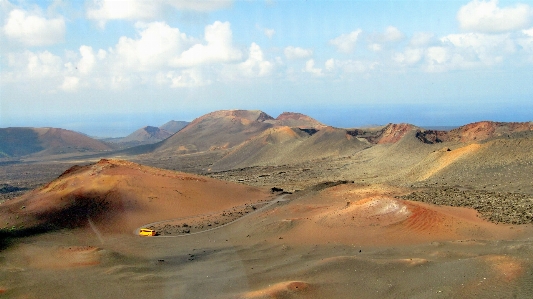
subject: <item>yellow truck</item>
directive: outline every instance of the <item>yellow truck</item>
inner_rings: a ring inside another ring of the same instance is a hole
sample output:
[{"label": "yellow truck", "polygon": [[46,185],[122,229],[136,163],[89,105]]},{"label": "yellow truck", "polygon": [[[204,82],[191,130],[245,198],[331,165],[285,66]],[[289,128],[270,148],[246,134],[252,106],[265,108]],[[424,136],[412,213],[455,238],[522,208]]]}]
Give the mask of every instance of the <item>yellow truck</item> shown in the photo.
[{"label": "yellow truck", "polygon": [[142,236],[156,236],[156,231],[151,229],[143,228],[142,227],[139,231],[139,235]]}]

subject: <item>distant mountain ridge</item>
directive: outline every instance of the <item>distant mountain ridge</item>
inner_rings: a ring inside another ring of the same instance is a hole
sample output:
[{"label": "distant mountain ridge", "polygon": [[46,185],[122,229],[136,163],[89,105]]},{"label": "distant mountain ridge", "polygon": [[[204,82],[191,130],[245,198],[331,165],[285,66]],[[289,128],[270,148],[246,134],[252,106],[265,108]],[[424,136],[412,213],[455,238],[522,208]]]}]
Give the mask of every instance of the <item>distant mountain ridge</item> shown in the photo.
[{"label": "distant mountain ridge", "polygon": [[172,120],[168,122],[159,127],[159,129],[161,129],[173,134],[179,131],[185,127],[190,123],[186,121],[178,121]]},{"label": "distant mountain ridge", "polygon": [[151,126],[147,126],[137,130],[129,135],[121,139],[121,142],[132,142],[136,141],[143,142],[149,142],[153,143],[158,142],[167,138],[173,134],[161,128]]},{"label": "distant mountain ridge", "polygon": [[[349,155],[366,148],[376,145],[404,144],[415,148],[417,143],[432,144],[446,142],[472,143],[519,134],[528,134],[533,131],[533,122],[502,122],[482,121],[464,125],[451,130],[427,130],[408,123],[390,124],[378,127],[346,129],[328,126],[304,114],[292,112],[284,112],[275,118],[260,110],[219,110],[200,116],[191,122],[177,121],[170,121],[160,127],[146,126],[125,137],[104,140],[108,143],[93,139],[83,134],[67,130],[54,128],[0,128],[0,158],[18,157],[30,155],[44,156],[71,153],[98,152],[135,147],[129,154],[133,155],[145,153],[152,157],[168,157],[177,155],[217,151],[221,158],[212,164],[214,169],[229,169],[233,167],[246,167],[252,165],[269,165],[324,158],[340,155]],[[136,147],[140,145],[151,145],[144,147]]]},{"label": "distant mountain ridge", "polygon": [[212,112],[195,119],[186,127],[163,142],[156,150],[156,152],[168,154],[188,153],[231,148],[257,136],[269,129],[276,127],[285,126],[289,123],[292,127],[313,128],[323,128],[327,126],[303,114],[286,112],[275,118],[259,110],[221,110]]},{"label": "distant mountain ridge", "polygon": [[89,151],[94,152],[108,151],[112,149],[109,145],[103,142],[73,131],[57,128],[31,128],[14,127],[10,128],[0,128],[0,156],[9,157],[17,157],[29,155],[41,155],[39,156],[62,154],[68,153],[85,152]]},{"label": "distant mountain ridge", "polygon": [[137,130],[125,137],[117,138],[108,138],[103,140],[115,144],[121,148],[125,148],[156,143],[166,139],[182,129],[187,126],[190,122],[182,121],[176,121],[172,120],[159,127],[150,126],[146,126]]}]

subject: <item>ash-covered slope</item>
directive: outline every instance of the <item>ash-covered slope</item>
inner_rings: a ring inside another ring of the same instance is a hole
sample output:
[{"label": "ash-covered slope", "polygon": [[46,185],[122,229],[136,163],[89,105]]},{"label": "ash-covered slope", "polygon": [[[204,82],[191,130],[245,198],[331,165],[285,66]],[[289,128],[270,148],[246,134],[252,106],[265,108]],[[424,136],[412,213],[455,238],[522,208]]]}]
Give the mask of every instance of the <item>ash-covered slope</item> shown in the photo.
[{"label": "ash-covered slope", "polygon": [[103,232],[112,232],[129,233],[139,226],[157,221],[216,212],[264,199],[269,196],[269,192],[263,189],[239,185],[199,176],[154,168],[119,160],[102,160],[92,165],[72,167],[55,180],[43,187],[2,204],[0,210],[1,228],[31,229],[36,228],[43,229],[72,228],[88,226],[90,222]]},{"label": "ash-covered slope", "polygon": [[70,153],[83,152],[97,152],[111,150],[110,146],[105,143],[82,134],[68,130],[57,128],[25,128],[15,127],[13,128],[0,128],[0,156],[15,157],[30,155],[37,155],[41,156]]},{"label": "ash-covered slope", "polygon": [[161,128],[151,126],[147,126],[137,130],[131,134],[125,137],[120,139],[120,143],[134,144],[137,145],[146,144],[150,144],[158,142],[168,138],[173,134]]},{"label": "ash-covered slope", "polygon": [[211,170],[223,170],[235,168],[262,165],[280,165],[297,163],[316,160],[331,157],[350,155],[370,146],[347,134],[346,130],[330,127],[321,127],[309,129],[292,128],[284,126],[272,128],[234,148],[231,152],[212,166]]},{"label": "ash-covered slope", "polygon": [[252,111],[244,110],[224,110],[213,112],[200,117],[193,121],[186,127],[166,140],[156,149],[155,153],[176,154],[198,152],[221,149],[227,149],[239,144],[273,126],[272,124],[266,122],[266,120],[273,120],[272,117],[261,111],[256,110]]},{"label": "ash-covered slope", "polygon": [[299,113],[284,112],[275,119],[269,115],[259,110],[222,110],[207,114],[196,119],[187,126],[174,135],[163,142],[154,152],[163,154],[179,154],[217,150],[223,150],[230,149],[245,142],[257,138],[271,128],[286,127],[300,128],[312,134],[321,128],[327,127],[312,118]]},{"label": "ash-covered slope", "polygon": [[190,122],[184,121],[176,121],[172,120],[168,122],[159,127],[159,129],[161,129],[171,133],[172,134],[173,134],[179,131],[187,126]]}]

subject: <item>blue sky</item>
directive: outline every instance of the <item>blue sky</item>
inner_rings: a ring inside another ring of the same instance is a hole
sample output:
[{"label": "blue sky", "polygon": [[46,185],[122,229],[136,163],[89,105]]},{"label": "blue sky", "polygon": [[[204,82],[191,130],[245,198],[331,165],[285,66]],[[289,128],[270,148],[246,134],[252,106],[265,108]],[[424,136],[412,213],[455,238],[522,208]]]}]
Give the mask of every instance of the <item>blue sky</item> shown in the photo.
[{"label": "blue sky", "polygon": [[510,121],[533,121],[533,6],[530,2],[508,1],[242,1],[139,0],[35,1],[0,1],[0,127],[17,126],[54,126],[101,136],[124,136],[144,125],[160,125],[169,120],[188,120],[218,109],[260,109],[275,117],[284,110],[305,113],[327,124],[340,127],[351,127],[392,122],[407,122],[422,126],[459,125],[481,120]]}]

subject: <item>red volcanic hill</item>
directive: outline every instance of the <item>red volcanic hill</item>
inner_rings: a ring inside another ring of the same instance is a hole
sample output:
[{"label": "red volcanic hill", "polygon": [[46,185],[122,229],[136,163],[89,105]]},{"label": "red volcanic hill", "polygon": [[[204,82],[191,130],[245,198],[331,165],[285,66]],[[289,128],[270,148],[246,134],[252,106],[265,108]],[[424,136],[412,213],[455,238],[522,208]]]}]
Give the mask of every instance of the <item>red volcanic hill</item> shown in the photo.
[{"label": "red volcanic hill", "polygon": [[450,141],[467,143],[472,142],[477,142],[493,138],[496,138],[504,136],[509,136],[516,133],[533,131],[533,122],[502,122],[482,121],[480,122],[471,123],[449,131],[426,130],[417,132],[417,138],[426,143],[434,143]]},{"label": "red volcanic hill", "polygon": [[199,176],[154,168],[119,160],[101,160],[97,163],[86,166],[74,166],[68,170],[55,180],[43,187],[0,205],[0,219],[2,226],[32,228],[40,227],[51,228],[73,228],[86,226],[91,222],[100,232],[115,233],[131,233],[136,228],[152,222],[163,220],[216,212],[265,199],[270,195],[267,190],[230,183]]},{"label": "red volcanic hill", "polygon": [[462,142],[479,141],[491,138],[503,136],[519,132],[529,131],[533,131],[533,122],[503,122],[481,121],[482,122],[471,123],[453,130],[448,133],[447,141],[458,141]]},{"label": "red volcanic hill", "polygon": [[1,128],[0,131],[0,156],[21,156],[33,154],[42,155],[50,155],[66,153],[94,151],[104,151],[112,149],[107,144],[79,133],[63,129],[55,128],[24,128],[16,127],[14,128]]},{"label": "red volcanic hill", "polygon": [[278,116],[272,123],[279,126],[295,127],[302,128],[321,128],[327,126],[310,117],[300,113],[284,112]]},{"label": "red volcanic hill", "polygon": [[416,130],[416,127],[410,124],[400,123],[402,124],[389,124],[380,131],[378,135],[375,139],[374,142],[378,144],[395,143],[402,139],[406,134],[415,130]]},{"label": "red volcanic hill", "polygon": [[404,123],[396,124],[390,123],[383,127],[372,128],[366,129],[348,129],[346,134],[362,139],[366,139],[369,143],[374,144],[387,144],[396,143],[403,139],[406,136],[410,136],[409,133],[413,133],[420,130],[419,128],[413,125]]},{"label": "red volcanic hill", "polygon": [[476,142],[498,137],[507,136],[515,133],[533,131],[533,122],[503,122],[481,121],[482,122],[471,123],[449,131],[425,130],[410,124],[389,124],[380,130],[368,131],[357,129],[347,132],[354,136],[360,136],[366,139],[371,143],[376,144],[381,144],[396,143],[406,136],[412,136],[408,133],[416,132],[415,136],[421,141],[425,143],[431,143],[448,142],[448,141],[469,143],[470,142]]},{"label": "red volcanic hill", "polygon": [[285,112],[275,119],[269,115],[259,110],[222,110],[207,114],[196,119],[187,126],[174,135],[163,142],[155,151],[159,153],[172,154],[188,153],[231,148],[260,135],[269,129],[276,127],[283,126],[306,128],[322,128],[326,126],[309,117],[302,114]]},{"label": "red volcanic hill", "polygon": [[232,110],[224,110],[210,113],[200,117],[194,120],[186,127],[166,140],[157,148],[156,152],[168,154],[173,154],[208,151],[209,150],[230,148],[263,131],[274,126],[264,121],[274,119],[262,111]]}]

